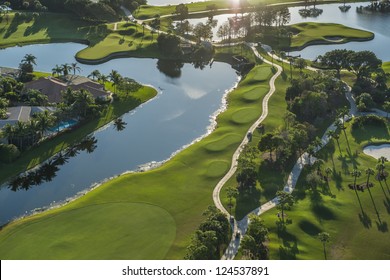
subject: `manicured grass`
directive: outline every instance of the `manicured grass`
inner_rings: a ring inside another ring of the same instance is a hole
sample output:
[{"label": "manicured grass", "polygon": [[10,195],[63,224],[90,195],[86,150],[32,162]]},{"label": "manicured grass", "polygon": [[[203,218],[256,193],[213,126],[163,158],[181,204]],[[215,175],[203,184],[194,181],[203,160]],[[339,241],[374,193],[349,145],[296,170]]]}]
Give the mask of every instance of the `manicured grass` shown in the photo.
[{"label": "manicured grass", "polygon": [[154,57],[158,56],[158,51],[156,43],[158,35],[157,33],[152,34],[150,30],[138,24],[121,22],[117,24],[117,29],[114,31],[114,24],[110,24],[108,27],[110,32],[104,39],[95,44],[92,44],[88,47],[80,51],[76,54],[76,58],[82,61],[91,62],[108,59],[112,56],[124,56],[128,57],[143,56],[149,56]]},{"label": "manicured grass", "polygon": [[[10,164],[6,164],[0,163],[0,167],[1,171],[0,176],[0,183],[4,182],[11,177],[31,168],[49,158],[64,149],[79,141],[87,135],[118,117],[156,96],[157,92],[156,90],[150,87],[144,86],[138,91],[132,94],[128,97],[122,97],[121,100],[110,104],[102,113],[101,117],[90,121],[75,130],[60,135],[50,140],[44,141],[37,146],[26,151],[15,161]],[[110,89],[109,82],[105,88]]]},{"label": "manicured grass", "polygon": [[[2,258],[9,259],[17,259],[24,255],[26,259],[40,259],[44,255],[50,255],[55,259],[129,259],[128,251],[134,252],[131,259],[149,259],[152,255],[163,259],[176,235],[176,228],[174,220],[165,210],[151,204],[116,202],[114,203],[102,203],[74,209],[52,215],[24,227],[22,231],[5,234],[0,240],[0,247],[2,247]],[[24,250],[28,250],[30,254],[26,255]],[[128,234],[137,231],[136,235]],[[68,231],[69,227],[73,229]],[[15,240],[23,240],[15,242]]]},{"label": "manicured grass", "polygon": [[[14,13],[8,13],[9,18],[8,22],[4,18],[0,23],[0,47],[3,48],[22,44],[43,43],[67,41],[79,41],[96,43],[107,35],[107,29],[106,25],[91,26],[91,24],[66,14],[62,14],[46,13],[33,18],[31,13],[26,13],[25,16],[18,16]],[[24,17],[32,17],[27,19]]]},{"label": "manicured grass", "polygon": [[379,183],[372,175],[370,181],[375,184],[371,190],[379,215],[379,219],[376,213],[367,190],[358,193],[366,218],[362,218],[361,210],[355,192],[348,188],[348,184],[353,182],[353,178],[349,173],[355,168],[359,169],[362,173],[361,177],[357,179],[357,184],[366,182],[365,169],[369,167],[375,169],[376,160],[362,153],[363,147],[369,143],[390,142],[389,128],[368,126],[353,132],[349,123],[347,132],[351,153],[347,153],[348,145],[343,134],[340,135],[340,141],[343,157],[339,157],[339,151],[336,143],[332,140],[324,149],[320,151],[317,157],[325,161],[324,166],[333,169],[330,182],[330,193],[325,183],[317,188],[316,193],[305,188],[304,177],[310,171],[306,167],[298,181],[297,188],[294,193],[298,200],[296,205],[287,214],[291,224],[286,225],[286,231],[278,230],[277,225],[276,208],[262,215],[267,226],[270,230],[270,259],[324,259],[321,241],[316,237],[319,232],[325,231],[331,234],[331,242],[328,246],[327,254],[329,259],[389,259],[390,253],[388,249],[390,245],[389,230],[388,226],[390,222],[390,191],[386,182]]},{"label": "manicured grass", "polygon": [[[229,166],[232,154],[246,133],[250,123],[240,124],[233,122],[233,114],[240,108],[244,106],[248,108],[257,108],[259,117],[261,113],[261,99],[254,101],[250,104],[243,98],[242,93],[247,90],[248,81],[244,79],[244,86],[240,86],[228,95],[228,109],[217,117],[218,127],[210,135],[181,152],[161,167],[147,172],[123,175],[103,185],[77,200],[59,209],[49,211],[11,223],[0,231],[0,239],[18,233],[17,238],[10,240],[6,244],[0,244],[0,258],[5,259],[3,246],[10,248],[28,236],[27,226],[46,220],[45,227],[52,228],[61,227],[62,222],[54,218],[47,220],[48,218],[65,212],[72,216],[70,210],[88,207],[95,204],[123,202],[130,203],[140,202],[154,205],[167,211],[174,219],[176,226],[176,237],[168,252],[164,257],[158,253],[156,244],[156,253],[150,252],[148,258],[157,259],[161,258],[172,259],[182,259],[185,254],[185,249],[188,245],[192,234],[203,219],[202,212],[212,203],[212,190]],[[13,258],[29,258],[32,254],[35,258],[52,259],[57,257],[56,250],[51,250],[47,247],[37,252],[31,252],[30,247],[26,245],[28,247],[21,246],[18,254],[13,255]],[[85,247],[78,250],[71,246],[72,250],[62,252],[69,258],[89,258]],[[74,231],[74,235],[78,235],[77,223],[70,222],[64,230],[58,231],[57,235],[67,235]],[[252,75],[267,72],[271,75],[268,64],[255,67]],[[127,250],[122,257],[132,259],[139,256],[139,252],[132,250]],[[88,236],[91,245],[95,239],[99,242],[110,242],[110,238],[104,241],[95,234]],[[125,232],[130,237],[138,239],[140,234],[137,230],[129,231]],[[99,221],[97,217],[88,222],[91,227],[96,227],[95,223]],[[259,87],[266,85],[268,81],[258,82]],[[39,246],[51,246],[47,243],[43,243]],[[143,212],[139,211],[138,215],[143,218]],[[125,240],[122,246],[127,246]],[[106,258],[112,258],[109,254]],[[149,223],[143,227],[148,227]],[[150,238],[146,236],[142,238]]]},{"label": "manicured grass", "polygon": [[295,24],[290,26],[290,28],[294,34],[291,41],[290,47],[296,49],[300,49],[312,44],[326,44],[345,43],[351,41],[369,40],[373,38],[374,34],[370,32],[362,30],[351,28],[340,24],[326,23],[322,23],[306,22]]}]

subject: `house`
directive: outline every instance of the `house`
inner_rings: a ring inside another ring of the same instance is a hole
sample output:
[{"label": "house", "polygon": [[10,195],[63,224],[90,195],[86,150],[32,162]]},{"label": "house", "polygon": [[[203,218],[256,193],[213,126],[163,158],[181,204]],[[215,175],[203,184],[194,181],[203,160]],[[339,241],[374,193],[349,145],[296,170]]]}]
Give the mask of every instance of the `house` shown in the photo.
[{"label": "house", "polygon": [[92,94],[95,99],[98,98],[106,99],[110,94],[110,92],[105,91],[104,87],[100,84],[85,77],[74,75],[68,75],[61,78],[47,77],[41,78],[37,80],[26,83],[24,91],[31,89],[38,90],[47,96],[49,103],[58,103],[62,101],[62,92],[70,88],[74,90],[78,90],[83,89],[88,90]]},{"label": "house", "polygon": [[30,121],[31,117],[36,113],[47,111],[53,112],[55,109],[54,107],[50,107],[30,106],[18,106],[16,107],[9,107],[7,110],[7,114],[8,118],[6,119],[0,119],[0,130],[7,124],[13,125],[17,123],[18,121],[22,122],[26,122]]}]

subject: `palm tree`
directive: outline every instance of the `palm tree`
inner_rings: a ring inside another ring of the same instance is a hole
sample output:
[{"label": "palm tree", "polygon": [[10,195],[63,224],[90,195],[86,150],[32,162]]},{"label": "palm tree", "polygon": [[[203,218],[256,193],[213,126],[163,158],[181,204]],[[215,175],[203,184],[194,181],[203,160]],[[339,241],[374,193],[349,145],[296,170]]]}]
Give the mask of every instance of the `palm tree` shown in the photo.
[{"label": "palm tree", "polygon": [[7,123],[3,128],[3,136],[8,139],[8,143],[11,144],[13,144],[13,140],[15,135],[15,127]]},{"label": "palm tree", "polygon": [[46,111],[41,112],[36,114],[34,118],[38,121],[38,125],[41,136],[43,136],[45,131],[53,125],[55,121],[55,118],[53,114],[46,110]]},{"label": "palm tree", "polygon": [[36,57],[34,55],[30,54],[26,54],[23,58],[21,62],[24,63],[26,63],[32,66],[32,65],[36,65]]},{"label": "palm tree", "polygon": [[321,242],[322,242],[323,246],[324,256],[325,260],[327,259],[326,250],[326,242],[327,244],[330,240],[330,234],[326,232],[322,232],[318,234],[318,237]]},{"label": "palm tree", "polygon": [[373,198],[370,188],[369,184],[370,176],[370,175],[374,175],[375,173],[373,169],[371,168],[367,168],[365,172],[366,172],[367,176],[367,178],[366,187],[368,191],[370,196],[376,212],[379,218],[379,214],[374,201]]},{"label": "palm tree", "polygon": [[77,67],[77,63],[71,63],[71,65],[70,66],[73,71],[73,74],[74,76],[77,70],[80,74],[81,69],[78,65]]},{"label": "palm tree", "polygon": [[295,59],[291,57],[287,60],[289,60],[290,68],[290,80],[292,80],[292,65],[294,60]]},{"label": "palm tree", "polygon": [[68,64],[66,63],[61,65],[62,71],[64,76],[68,75],[70,70],[71,70],[71,66]]},{"label": "palm tree", "polygon": [[99,70],[95,70],[91,72],[88,76],[88,78],[92,77],[93,80],[99,80],[101,76],[101,74]]},{"label": "palm tree", "polygon": [[23,150],[24,146],[24,143],[25,137],[28,132],[28,128],[26,124],[26,123],[18,121],[15,126],[14,128],[15,130],[15,135],[18,140],[18,148],[21,150]]},{"label": "palm tree", "polygon": [[281,219],[284,224],[284,210],[286,210],[290,208],[294,203],[295,202],[294,198],[291,193],[283,191],[278,191],[277,190],[276,195],[278,199],[278,203],[277,208],[281,210]]},{"label": "palm tree", "polygon": [[330,130],[326,132],[326,136],[329,138],[332,138],[336,140],[339,150],[341,156],[342,154],[339,141],[339,135],[336,131],[332,130]]},{"label": "palm tree", "polygon": [[62,72],[62,67],[60,67],[60,66],[56,64],[57,65],[53,68],[52,69],[52,75],[55,76],[55,75],[59,76]]},{"label": "palm tree", "polygon": [[99,79],[100,83],[103,85],[103,89],[105,89],[105,83],[109,81],[109,77],[105,75],[101,75]]},{"label": "palm tree", "polygon": [[273,50],[272,49],[270,53],[271,55],[272,68],[274,66],[273,63],[273,62],[275,51]]},{"label": "palm tree", "polygon": [[120,74],[115,70],[112,70],[108,77],[109,77],[109,78],[112,83],[114,87],[114,93],[116,93],[116,88],[117,86],[120,82],[122,78]]},{"label": "palm tree", "polygon": [[329,192],[331,193],[329,182],[330,174],[334,172],[333,171],[330,167],[328,167],[325,169],[326,179],[326,180]]},{"label": "palm tree", "polygon": [[348,147],[349,153],[350,151],[351,153],[350,148],[348,137],[346,133],[346,125],[345,127],[344,122],[339,119],[337,119],[335,123],[335,124],[339,129],[343,131],[347,144],[347,149]]}]

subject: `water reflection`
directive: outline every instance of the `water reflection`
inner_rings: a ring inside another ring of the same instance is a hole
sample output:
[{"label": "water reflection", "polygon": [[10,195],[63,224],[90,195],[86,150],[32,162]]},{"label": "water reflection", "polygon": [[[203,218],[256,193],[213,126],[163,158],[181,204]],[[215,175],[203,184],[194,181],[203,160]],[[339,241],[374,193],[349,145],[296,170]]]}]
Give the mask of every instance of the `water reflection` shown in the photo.
[{"label": "water reflection", "polygon": [[181,69],[183,68],[184,64],[182,61],[178,60],[159,59],[157,63],[157,69],[162,73],[171,78],[180,78],[181,76]]},{"label": "water reflection", "polygon": [[128,123],[124,122],[122,118],[118,118],[114,120],[114,127],[117,131],[121,131],[125,129],[127,124]]},{"label": "water reflection", "polygon": [[84,151],[88,153],[92,153],[97,147],[97,139],[93,136],[89,136],[84,138],[81,142],[70,147],[65,152],[61,152],[43,164],[38,168],[31,171],[25,173],[14,178],[9,182],[8,188],[15,192],[21,190],[29,190],[32,186],[36,186],[40,185],[45,182],[50,182],[56,175],[60,169],[58,168],[68,162],[71,157],[74,157],[80,153],[80,151]]}]

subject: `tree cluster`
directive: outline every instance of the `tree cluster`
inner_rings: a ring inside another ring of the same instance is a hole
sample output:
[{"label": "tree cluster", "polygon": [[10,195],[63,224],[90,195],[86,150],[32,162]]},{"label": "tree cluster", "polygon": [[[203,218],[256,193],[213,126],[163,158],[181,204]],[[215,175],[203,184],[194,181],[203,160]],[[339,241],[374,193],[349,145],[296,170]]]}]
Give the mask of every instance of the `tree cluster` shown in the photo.
[{"label": "tree cluster", "polygon": [[166,56],[170,57],[174,57],[179,58],[182,54],[182,52],[180,44],[180,38],[174,35],[170,34],[161,33],[158,37],[157,40],[158,47],[161,53]]},{"label": "tree cluster", "polygon": [[145,0],[135,0],[131,1],[123,0],[100,0],[98,1],[86,0],[25,0],[9,0],[13,9],[24,10],[29,10],[41,12],[47,11],[65,13],[71,13],[81,18],[96,21],[113,21],[118,19],[120,12],[121,14],[120,7],[122,5],[132,7],[134,6],[130,3],[127,2],[135,2],[139,4],[144,4]]},{"label": "tree cluster", "polygon": [[288,104],[288,109],[297,116],[297,120],[314,124],[320,122],[325,118],[334,114],[336,110],[340,105],[340,101],[345,91],[345,86],[341,81],[337,79],[330,73],[317,73],[309,77],[301,75],[299,78],[291,80],[291,86],[287,88],[285,97]]},{"label": "tree cluster", "polygon": [[266,242],[268,239],[268,230],[264,224],[263,220],[258,216],[253,214],[249,216],[250,223],[247,231],[244,237],[242,238],[241,243],[240,250],[244,258],[252,260],[268,259],[268,247],[266,246]]},{"label": "tree cluster", "polygon": [[207,210],[202,214],[207,218],[199,227],[196,231],[192,238],[191,243],[187,248],[187,252],[185,258],[189,260],[203,260],[220,259],[221,255],[221,249],[228,244],[229,240],[229,233],[230,225],[228,220],[225,215],[221,212],[214,206],[209,206]]}]

